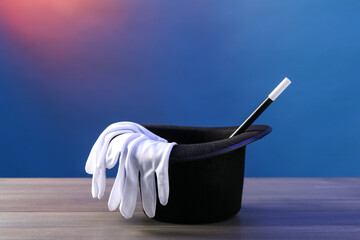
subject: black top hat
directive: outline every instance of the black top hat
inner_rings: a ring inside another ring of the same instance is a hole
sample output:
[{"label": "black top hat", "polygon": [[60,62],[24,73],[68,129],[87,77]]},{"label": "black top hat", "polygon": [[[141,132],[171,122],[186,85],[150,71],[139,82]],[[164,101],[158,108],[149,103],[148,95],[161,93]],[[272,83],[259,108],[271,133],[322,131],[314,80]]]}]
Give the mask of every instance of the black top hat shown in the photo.
[{"label": "black top hat", "polygon": [[271,127],[264,125],[252,125],[244,132],[231,138],[228,138],[238,127],[192,127],[160,125],[143,125],[149,130],[170,142],[175,142],[179,144],[173,147],[169,161],[169,176],[170,192],[167,206],[162,206],[158,199],[154,219],[161,221],[179,223],[199,223],[214,222],[226,219],[237,213],[241,207],[241,203],[244,173],[245,149],[246,145],[259,139],[271,132]]}]

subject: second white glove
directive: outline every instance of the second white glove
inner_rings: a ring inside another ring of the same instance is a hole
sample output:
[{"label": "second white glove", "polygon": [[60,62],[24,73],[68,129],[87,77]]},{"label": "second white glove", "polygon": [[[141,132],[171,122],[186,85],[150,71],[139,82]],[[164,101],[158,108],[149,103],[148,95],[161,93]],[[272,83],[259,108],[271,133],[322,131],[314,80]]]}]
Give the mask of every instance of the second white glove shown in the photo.
[{"label": "second white glove", "polygon": [[92,196],[101,199],[105,191],[106,177],[106,168],[112,169],[119,160],[118,172],[111,192],[108,203],[109,210],[113,211],[119,207],[121,212],[126,219],[132,217],[136,204],[139,181],[139,175],[140,173],[141,196],[145,213],[150,217],[154,217],[156,208],[156,198],[155,175],[157,179],[158,194],[161,205],[166,205],[169,197],[168,167],[168,163],[171,150],[176,143],[169,143],[164,139],[156,135],[140,125],[132,122],[119,122],[110,125],[102,132],[92,148],[85,166],[86,172],[93,175],[92,182]]},{"label": "second white glove", "polygon": [[156,196],[155,175],[156,173],[159,200],[162,205],[166,205],[168,200],[169,194],[168,167],[169,156],[172,148],[176,143],[170,143],[149,139],[146,135],[138,133],[125,133],[114,138],[110,143],[106,158],[106,167],[109,168],[113,167],[119,159],[119,168],[109,199],[108,204],[109,210],[114,211],[120,206],[120,211],[125,218],[132,217],[136,204],[139,182],[139,173],[140,175],[141,196],[144,211],[150,218],[154,217],[156,208]]}]

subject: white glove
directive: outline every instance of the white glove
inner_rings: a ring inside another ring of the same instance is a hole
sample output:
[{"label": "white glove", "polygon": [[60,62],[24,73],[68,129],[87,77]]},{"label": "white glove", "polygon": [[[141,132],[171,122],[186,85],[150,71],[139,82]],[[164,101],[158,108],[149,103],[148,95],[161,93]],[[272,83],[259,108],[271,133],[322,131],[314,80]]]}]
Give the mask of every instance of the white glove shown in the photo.
[{"label": "white glove", "polygon": [[166,140],[154,134],[142,126],[138,124],[131,122],[119,122],[110,125],[102,132],[93,146],[90,153],[86,163],[85,169],[87,173],[93,175],[92,182],[92,190],[91,190],[93,198],[101,199],[105,191],[106,183],[105,161],[105,157],[110,141],[116,136],[125,133],[140,133],[144,134],[150,138],[154,140],[167,142]]},{"label": "white glove", "polygon": [[120,211],[126,218],[130,218],[133,214],[136,204],[138,177],[139,171],[141,176],[141,187],[143,206],[145,213],[150,217],[155,216],[156,202],[155,173],[157,174],[159,199],[162,205],[166,205],[169,194],[168,171],[168,162],[170,153],[172,148],[176,143],[169,143],[164,139],[154,134],[142,126],[135,123],[127,122],[120,122],[111,125],[104,130],[95,143],[86,162],[86,173],[93,174],[92,187],[92,196],[101,199],[104,193],[106,180],[105,167],[110,169],[115,166],[119,159],[119,169],[110,195],[108,204],[109,210],[113,211],[120,205]]},{"label": "white glove", "polygon": [[137,133],[133,134],[125,133],[125,134],[115,137],[110,144],[106,160],[106,166],[109,168],[113,167],[119,158],[119,169],[109,198],[108,205],[110,211],[116,210],[120,206],[120,211],[125,218],[132,217],[136,204],[139,172],[140,174],[141,194],[142,198],[143,208],[145,212],[150,218],[154,217],[156,208],[156,198],[155,175],[156,172],[159,200],[162,205],[166,205],[168,200],[169,193],[168,170],[168,162],[170,153],[173,146],[177,143],[170,143],[159,141],[155,141],[150,139],[145,135]]}]

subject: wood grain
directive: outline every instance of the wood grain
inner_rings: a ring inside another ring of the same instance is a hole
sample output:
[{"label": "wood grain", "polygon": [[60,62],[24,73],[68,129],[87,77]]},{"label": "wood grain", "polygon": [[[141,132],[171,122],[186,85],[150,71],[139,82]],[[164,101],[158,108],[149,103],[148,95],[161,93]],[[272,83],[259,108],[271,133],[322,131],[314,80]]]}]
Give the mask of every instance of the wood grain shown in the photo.
[{"label": "wood grain", "polygon": [[336,239],[360,239],[360,178],[246,178],[243,196],[243,208],[236,216],[226,221],[211,224],[195,225],[181,225],[158,222],[146,217],[142,211],[141,202],[137,204],[136,211],[132,219],[125,220],[119,212],[108,212],[107,207],[107,199],[114,179],[109,179],[107,183],[107,191],[103,200],[92,199],[90,194],[91,180],[87,178],[77,179],[46,179],[0,179],[0,239],[185,239]]}]

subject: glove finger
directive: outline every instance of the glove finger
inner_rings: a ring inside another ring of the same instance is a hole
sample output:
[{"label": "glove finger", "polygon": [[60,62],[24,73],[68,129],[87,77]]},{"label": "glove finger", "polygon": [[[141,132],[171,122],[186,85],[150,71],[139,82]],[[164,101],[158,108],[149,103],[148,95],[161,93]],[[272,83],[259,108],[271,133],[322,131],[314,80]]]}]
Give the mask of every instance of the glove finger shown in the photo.
[{"label": "glove finger", "polygon": [[169,193],[169,181],[168,170],[169,158],[171,151],[172,147],[176,144],[174,143],[170,144],[168,144],[165,150],[166,154],[161,160],[161,161],[155,171],[156,173],[157,179],[157,183],[159,200],[162,205],[166,205],[168,203]]},{"label": "glove finger", "polygon": [[91,174],[95,173],[94,172],[94,169],[93,171],[94,167],[93,167],[94,165],[95,164],[90,161],[88,159],[85,166],[85,169],[86,173]]},{"label": "glove finger", "polygon": [[95,143],[92,148],[89,154],[87,161],[86,160],[85,171],[89,174],[94,174],[96,166],[96,153],[98,146],[98,142],[95,142]]},{"label": "glove finger", "polygon": [[122,195],[121,192],[120,184],[121,178],[121,171],[118,171],[118,172],[113,185],[109,198],[108,203],[108,207],[110,211],[114,211],[119,207]]},{"label": "glove finger", "polygon": [[128,150],[125,163],[125,173],[124,190],[122,200],[120,206],[120,211],[125,218],[131,218],[135,209],[136,205],[137,196],[138,182],[138,174],[139,170],[138,170],[136,161],[132,157],[136,149],[138,143],[146,138],[146,136],[142,136],[139,133],[139,137],[129,143],[127,150]]},{"label": "glove finger", "polygon": [[100,170],[99,168],[98,185],[98,196],[97,194],[98,199],[101,199],[103,196],[105,191],[106,185],[106,170],[105,168],[101,168]]},{"label": "glove finger", "polygon": [[106,165],[105,167],[109,169],[113,168],[116,164],[118,160],[121,153],[121,146],[114,140],[110,143],[106,156]]},{"label": "glove finger", "polygon": [[[125,161],[127,157],[128,152],[127,147],[128,142],[132,140],[134,138],[136,138],[136,135],[130,134],[127,135],[125,134],[115,138],[117,138],[118,139],[114,139],[114,144],[118,145],[118,150],[122,153],[119,157],[119,163],[117,175],[109,198],[108,205],[109,210],[112,211],[119,207],[123,195],[125,176]],[[120,145],[118,138],[123,138],[121,139],[122,141]]]},{"label": "glove finger", "polygon": [[[132,141],[139,137],[141,135],[136,133],[137,134],[127,134],[121,135],[121,137],[123,141],[121,147],[121,151],[120,149],[121,154],[119,158],[119,164],[118,171],[116,179],[116,185],[117,183],[119,187],[113,188],[114,192],[113,197],[114,195],[114,199],[111,200],[111,204],[109,201],[110,206],[108,206],[110,210],[110,208],[115,209],[119,206],[123,196],[125,181],[126,174],[125,171],[125,165],[126,159],[131,156],[128,156],[128,144]],[[116,138],[120,138],[120,135],[119,137]]]},{"label": "glove finger", "polygon": [[98,185],[97,183],[98,179],[97,181],[98,174],[98,170],[95,170],[93,174],[92,181],[92,186],[91,191],[93,199],[94,198],[96,198],[98,194]]},{"label": "glove finger", "polygon": [[152,218],[155,216],[156,204],[156,195],[155,180],[155,176],[154,172],[149,172],[147,173],[141,174],[140,178],[142,203],[144,211],[148,217]]},{"label": "glove finger", "polygon": [[162,205],[166,205],[168,201],[169,193],[169,187],[168,172],[162,171],[156,173],[157,178],[158,194],[159,200]]},{"label": "glove finger", "polygon": [[119,177],[120,181],[119,179],[120,198],[121,200],[123,197],[124,193],[124,189],[125,181],[126,177],[125,164],[127,158],[128,152],[126,143],[123,148],[122,153],[120,157],[119,164],[119,168],[118,173],[120,174]]},{"label": "glove finger", "polygon": [[137,196],[138,182],[138,175],[136,169],[132,172],[126,171],[126,175],[124,187],[123,197],[120,206],[120,211],[125,218],[131,218],[135,209],[136,205]]}]

